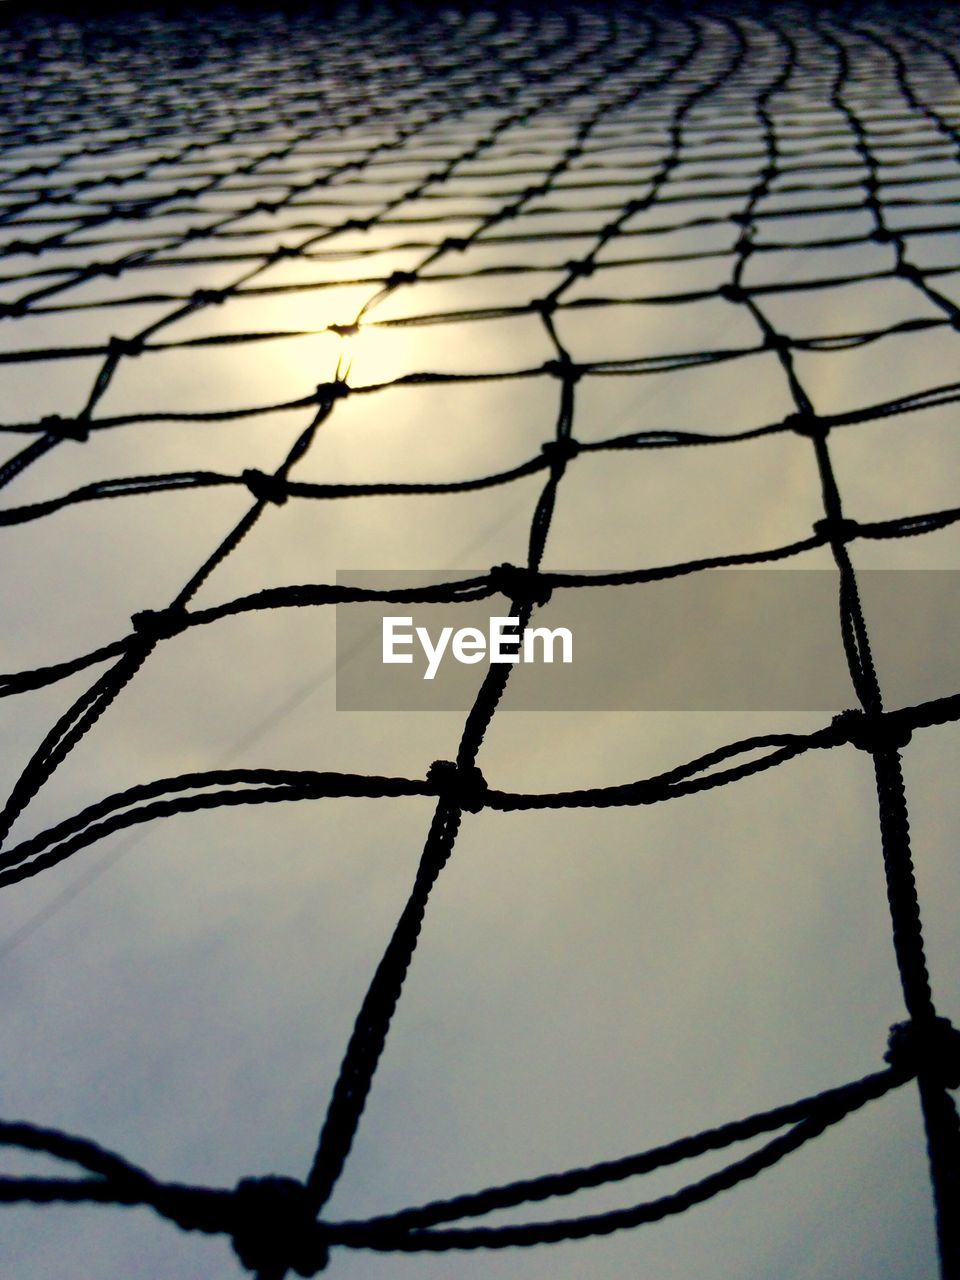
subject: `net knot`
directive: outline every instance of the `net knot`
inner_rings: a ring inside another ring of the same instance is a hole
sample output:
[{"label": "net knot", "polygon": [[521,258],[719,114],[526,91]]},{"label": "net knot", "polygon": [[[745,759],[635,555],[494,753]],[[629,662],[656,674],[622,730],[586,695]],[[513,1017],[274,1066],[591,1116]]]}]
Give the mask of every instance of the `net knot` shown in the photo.
[{"label": "net knot", "polygon": [[116,262],[101,262],[91,264],[90,270],[92,274],[107,276],[113,278],[119,278],[122,273],[123,267],[122,263]]},{"label": "net knot", "polygon": [[582,369],[569,359],[549,359],[541,366],[542,371],[562,380],[575,383],[582,377]]},{"label": "net knot", "polygon": [[813,527],[815,533],[831,541],[849,542],[857,538],[862,531],[862,527],[856,520],[849,517],[842,517],[838,518],[824,518],[814,522]]},{"label": "net knot", "polygon": [[313,1277],[326,1268],[329,1256],[324,1230],[316,1219],[314,1206],[305,1186],[295,1179],[277,1176],[241,1179],[234,1192],[236,1223],[232,1233],[233,1248],[240,1262],[249,1272],[279,1280],[289,1268],[302,1277]]},{"label": "net knot", "polygon": [[733,303],[741,303],[747,300],[749,295],[743,287],[734,283],[729,282],[720,286],[718,290],[719,296]]},{"label": "net knot", "polygon": [[278,261],[287,258],[291,258],[298,257],[301,252],[300,248],[296,246],[280,245],[275,248],[269,256],[271,261]]},{"label": "net knot", "polygon": [[553,314],[557,307],[557,300],[554,298],[533,299],[529,304],[532,310],[544,316],[548,316]]},{"label": "net knot", "polygon": [[576,456],[580,451],[580,443],[572,437],[565,436],[544,442],[541,446],[541,451],[552,465],[565,463]]},{"label": "net knot", "polygon": [[438,760],[432,763],[427,773],[427,782],[436,788],[438,796],[462,810],[478,813],[483,807],[488,786],[481,771],[476,765],[461,765],[454,761]]},{"label": "net knot", "polygon": [[812,439],[824,439],[829,431],[829,424],[813,412],[796,411],[787,415],[783,420],[783,425],[797,434]]},{"label": "net knot", "polygon": [[876,227],[871,234],[871,238],[877,243],[885,244],[891,242],[894,238],[893,233],[884,227]]},{"label": "net knot", "polygon": [[227,296],[224,290],[200,288],[194,291],[191,297],[191,303],[195,305],[218,305],[223,303]]},{"label": "net knot", "polygon": [[925,280],[923,272],[917,265],[902,260],[898,262],[896,269],[898,275],[917,284],[923,284]]},{"label": "net knot", "polygon": [[914,1020],[896,1024],[891,1027],[885,1061],[896,1071],[911,1077],[923,1072],[933,1077],[945,1088],[954,1089],[960,1088],[960,1033],[947,1018],[937,1016],[921,1022]]},{"label": "net knot", "polygon": [[461,251],[466,249],[468,243],[466,239],[459,237],[447,237],[441,243],[440,248],[444,251]]},{"label": "net knot", "polygon": [[288,494],[286,481],[283,477],[255,469],[247,469],[242,472],[241,478],[256,499],[280,505],[284,504],[288,498]]},{"label": "net knot", "polygon": [[404,284],[411,284],[416,282],[418,277],[414,271],[395,270],[385,279],[384,283],[387,288],[394,288]]},{"label": "net knot", "polygon": [[345,381],[336,380],[331,382],[325,382],[317,385],[315,395],[318,401],[325,403],[347,396],[351,390]]},{"label": "net knot", "polygon": [[136,357],[143,352],[143,339],[139,337],[127,338],[114,337],[110,337],[107,347],[107,356],[115,358],[126,356]]},{"label": "net knot", "polygon": [[592,261],[587,259],[583,260],[574,260],[568,261],[565,265],[565,269],[571,277],[589,277],[594,273],[595,265]]},{"label": "net knot", "polygon": [[21,317],[27,314],[27,307],[25,302],[19,300],[14,302],[4,303],[0,303],[0,318],[14,318]]},{"label": "net knot", "polygon": [[4,254],[22,254],[33,255],[38,254],[41,250],[41,246],[35,243],[22,240],[23,239],[15,239],[6,243],[3,247]]},{"label": "net knot", "polygon": [[343,230],[357,230],[364,231],[369,230],[371,223],[371,219],[351,218],[342,223]]},{"label": "net knot", "polygon": [[771,330],[766,332],[764,336],[764,347],[769,350],[780,352],[785,352],[790,350],[792,345],[792,341],[787,335],[775,332]]},{"label": "net knot", "polygon": [[57,436],[62,439],[69,439],[79,442],[85,442],[88,438],[88,428],[85,423],[75,419],[65,419],[57,414],[52,414],[40,419],[40,426],[49,433]]},{"label": "net knot", "polygon": [[350,323],[340,324],[334,323],[327,326],[327,331],[333,332],[342,337],[355,336],[359,331],[359,326],[355,323]]},{"label": "net knot", "polygon": [[132,615],[131,621],[136,634],[146,639],[155,640],[167,639],[177,634],[187,626],[187,616],[185,610],[178,605],[159,610],[143,610]]},{"label": "net knot", "polygon": [[837,714],[831,722],[839,734],[841,741],[848,741],[858,748],[870,753],[881,751],[898,751],[910,743],[912,730],[908,722],[893,713],[879,713],[869,714],[857,709],[850,709]]},{"label": "net knot", "polygon": [[513,603],[543,606],[547,604],[550,598],[552,589],[537,570],[508,563],[504,563],[492,567],[489,575],[490,583],[495,591],[505,596]]}]

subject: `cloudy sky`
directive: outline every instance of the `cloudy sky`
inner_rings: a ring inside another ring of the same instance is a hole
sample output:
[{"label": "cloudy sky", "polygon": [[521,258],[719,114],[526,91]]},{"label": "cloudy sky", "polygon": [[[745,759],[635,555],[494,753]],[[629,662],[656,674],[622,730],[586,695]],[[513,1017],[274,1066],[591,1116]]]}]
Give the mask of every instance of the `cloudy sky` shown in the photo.
[{"label": "cloudy sky", "polygon": [[[143,16],[120,28],[39,20],[2,33],[15,71],[0,162],[7,246],[0,265],[0,302],[31,301],[0,322],[2,417],[5,459],[20,454],[47,415],[77,416],[108,365],[88,442],[60,441],[4,487],[0,511],[51,500],[101,480],[209,471],[236,481],[84,501],[3,527],[3,672],[59,663],[127,635],[134,612],[165,607],[253,504],[242,470],[275,471],[312,418],[314,387],[344,374],[355,393],[338,400],[290,477],[315,484],[460,481],[520,466],[555,435],[562,383],[537,369],[558,352],[531,300],[548,296],[588,254],[596,269],[563,290],[555,332],[573,360],[592,365],[575,387],[572,434],[584,444],[651,431],[728,435],[780,421],[795,408],[782,365],[748,306],[715,293],[735,276],[745,208],[754,249],[741,274],[769,325],[796,340],[795,373],[820,414],[847,413],[951,382],[958,343],[945,306],[893,270],[894,244],[877,242],[863,179],[877,175],[884,225],[944,299],[960,302],[951,208],[960,194],[957,83],[944,56],[951,32],[885,32],[910,69],[900,80],[869,13],[853,33],[786,10],[776,23],[606,13],[342,10],[323,19],[194,17],[166,27]],[[810,753],[731,786],[640,808],[468,814],[437,888],[350,1159],[325,1216],[351,1219],[631,1153],[879,1070],[890,1025],[904,1017],[887,916],[871,759],[850,747]],[[91,1137],[165,1179],[228,1187],[252,1173],[306,1174],[353,1020],[412,883],[435,802],[412,798],[312,800],[184,814],[112,835],[1,894],[6,1033],[1,1114]],[[338,712],[332,607],[242,613],[165,640],[16,820],[6,849],[131,784],[197,771],[256,766],[423,777],[432,760],[456,755],[463,712]],[[335,1251],[329,1272],[349,1280],[623,1277],[926,1279],[937,1272],[931,1203],[917,1093],[908,1086],[867,1107],[763,1176],[663,1225],[551,1248],[429,1257]],[[767,549],[804,539],[824,512],[812,443],[789,431],[714,447],[585,451],[561,479],[543,567],[608,572]],[[522,561],[545,471],[476,492],[291,500],[271,507],[190,600],[201,609],[271,586],[332,582],[345,570],[476,572]],[[538,793],[646,778],[750,734],[818,729],[833,710],[511,710],[509,692],[477,759],[491,787]],[[224,1239],[183,1235],[146,1209],[4,1208],[2,1258],[11,1278],[234,1277],[239,1267]],[[956,506],[956,406],[947,404],[833,430],[829,443],[847,514],[863,522]],[[931,972],[942,1013],[957,1011],[954,831],[960,738],[950,725],[916,734],[903,759]],[[101,664],[0,702],[0,772],[7,792],[50,727],[107,667]],[[721,1167],[712,1156],[661,1175],[498,1216],[517,1222],[638,1203]],[[860,569],[960,569],[960,535],[955,525],[917,538],[853,543]],[[793,37],[794,73],[767,105],[779,158],[760,197],[749,196],[770,156],[757,96],[782,67]],[[674,638],[677,668],[710,666],[712,630],[693,618]],[[731,359],[651,372],[652,357],[740,351]],[[128,339],[161,322],[141,355],[106,356],[111,337]],[[520,374],[499,379],[397,384],[406,374]],[[789,561],[790,571],[832,569],[822,545]],[[51,1172],[54,1162],[6,1153],[8,1172]],[[806,343],[902,326],[866,344]],[[917,644],[943,664],[943,638],[919,628]],[[194,290],[230,290],[226,301],[187,308]],[[610,644],[626,680],[636,655]],[[181,419],[256,407],[248,417]],[[842,48],[850,66],[832,100]]]}]

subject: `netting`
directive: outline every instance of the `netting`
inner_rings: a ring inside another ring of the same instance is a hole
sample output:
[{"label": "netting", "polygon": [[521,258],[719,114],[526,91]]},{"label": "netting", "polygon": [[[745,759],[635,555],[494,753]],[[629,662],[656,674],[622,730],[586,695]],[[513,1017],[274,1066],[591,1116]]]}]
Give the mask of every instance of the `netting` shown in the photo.
[{"label": "netting", "polygon": [[[841,428],[922,413],[960,401],[960,384],[917,358],[918,346],[960,328],[956,259],[941,251],[957,228],[960,126],[955,20],[948,11],[654,11],[578,7],[466,11],[344,7],[268,14],[224,7],[76,21],[55,12],[10,16],[3,34],[0,287],[8,388],[0,523],[10,529],[104,500],[218,488],[242,503],[226,534],[201,548],[185,585],[114,639],[0,677],[5,697],[85,682],[16,774],[0,817],[0,883],[8,891],[115,833],[197,810],[349,797],[427,797],[436,804],[412,886],[356,1017],[306,1178],[247,1177],[234,1189],[161,1180],[90,1141],[25,1121],[0,1124],[2,1144],[72,1162],[85,1176],[0,1178],[4,1203],[144,1205],[184,1230],[229,1236],[241,1264],[262,1278],[315,1274],[340,1250],[416,1253],[513,1248],[605,1235],[673,1217],[762,1172],[871,1101],[913,1080],[923,1109],[943,1277],[960,1277],[956,1206],[960,1128],[950,1090],[960,1084],[958,1035],[935,1007],[924,954],[900,753],[915,731],[960,719],[960,694],[885,709],[850,547],[942,531],[960,521],[960,506],[858,521],[845,513],[832,450]],[[883,867],[906,1020],[893,1028],[884,1067],[851,1082],[640,1152],[356,1220],[321,1217],[348,1161],[434,890],[451,856],[466,813],[645,806],[728,786],[807,754],[848,746],[868,752],[875,775]],[[69,756],[164,645],[239,615],[367,600],[456,602],[506,596],[524,626],[552,593],[605,590],[719,568],[787,562],[822,548],[839,577],[839,627],[858,707],[807,733],[775,732],[740,738],[640,781],[545,792],[490,786],[477,761],[513,668],[488,667],[454,753],[416,777],[286,768],[201,768],[124,787],[11,843],[10,836]],[[558,493],[587,458],[611,453],[624,474],[659,450],[736,451],[744,441],[799,436],[819,480],[823,508],[801,538],[655,565],[635,547],[633,567],[592,574],[543,568]],[[245,538],[279,506],[491,491],[533,481],[525,561],[424,588],[371,590],[325,582],[270,586],[206,606],[195,600]],[[515,406],[530,386],[552,403],[552,427],[509,467],[447,477],[298,479],[323,433],[359,400],[374,419],[433,412],[426,393],[440,389],[448,424],[469,391],[495,384]],[[182,469],[105,478],[96,450],[107,437],[250,421],[277,439],[293,423],[279,466]],[[615,381],[628,405],[645,379],[731,370],[736,402],[708,397],[729,426],[687,428],[668,405],[665,424],[604,435],[585,408],[592,386]],[[746,1142],[747,1154],[666,1194],[602,1211],[473,1225],[474,1218],[616,1183]],[[818,411],[815,358],[883,347],[885,367],[920,369],[911,388]],[[824,293],[842,317],[842,289],[867,290],[862,326],[803,332],[804,304]],[[82,448],[94,457],[92,479],[53,493],[28,488],[42,461],[61,454],[69,475]],[[747,426],[758,359],[774,362],[783,411]],[[687,342],[657,344],[664,325],[633,323],[638,307],[647,316],[681,312]],[[698,343],[690,308],[721,307],[718,345]],[[265,396],[247,403],[243,361],[270,360]],[[870,288],[881,283],[907,300],[881,325]],[[419,340],[399,352],[376,341],[408,330]],[[192,357],[178,383],[169,354]],[[300,305],[300,327],[272,321]],[[424,400],[402,411],[393,393]]]}]

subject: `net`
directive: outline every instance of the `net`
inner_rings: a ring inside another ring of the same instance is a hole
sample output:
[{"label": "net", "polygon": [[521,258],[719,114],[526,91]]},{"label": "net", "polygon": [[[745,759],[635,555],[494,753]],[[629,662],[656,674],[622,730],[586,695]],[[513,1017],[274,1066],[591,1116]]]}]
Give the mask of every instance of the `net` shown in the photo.
[{"label": "net", "polygon": [[[956,261],[935,256],[956,226],[960,112],[954,23],[950,12],[670,11],[575,7],[468,11],[342,6],[327,12],[206,7],[193,12],[73,19],[54,10],[7,21],[0,152],[3,366],[10,378],[0,523],[10,529],[108,499],[218,489],[243,502],[227,533],[200,549],[186,583],[156,608],[140,608],[117,639],[0,677],[5,697],[84,682],[17,773],[0,817],[0,885],[24,883],[117,832],[197,810],[343,797],[426,797],[436,802],[414,880],[357,1015],[306,1178],[246,1177],[233,1189],[161,1180],[90,1141],[24,1121],[0,1124],[3,1144],[71,1162],[86,1176],[0,1178],[4,1203],[146,1205],[183,1230],[228,1236],[242,1265],[262,1278],[317,1274],[340,1249],[414,1254],[541,1245],[614,1233],[676,1216],[761,1173],[874,1099],[914,1081],[922,1103],[943,1277],[960,1276],[956,1207],[960,1131],[950,1090],[960,1084],[958,1035],[935,1007],[924,954],[900,753],[915,731],[958,719],[960,694],[886,710],[849,548],[942,531],[960,520],[958,506],[858,521],[845,513],[833,447],[842,428],[924,413],[960,400],[960,383],[931,379],[833,411],[818,410],[810,361],[825,353],[905,351],[958,329]],[[892,1028],[885,1066],[861,1078],[641,1152],[361,1219],[320,1217],[347,1164],[436,884],[449,861],[466,813],[644,806],[724,787],[806,754],[848,746],[867,752],[875,775],[883,867],[906,1020]],[[859,707],[811,731],[752,734],[637,782],[546,792],[490,787],[477,761],[513,669],[492,665],[483,676],[452,760],[439,759],[420,777],[284,768],[197,769],[128,786],[12,842],[8,837],[84,738],[167,643],[241,615],[374,599],[408,603],[508,598],[524,629],[551,594],[605,590],[724,567],[784,563],[823,548],[838,571],[840,633]],[[588,457],[611,454],[625,471],[660,450],[736,450],[744,441],[796,436],[816,467],[823,508],[802,538],[599,574],[545,569],[545,549],[562,487]],[[273,586],[204,606],[196,598],[251,532],[286,505],[485,492],[534,481],[525,560],[416,590],[359,589],[330,582]],[[443,391],[446,405],[493,384],[515,399],[531,386],[553,404],[551,430],[512,466],[452,478],[310,480],[297,477],[336,417],[361,400],[375,422],[397,412],[391,396]],[[42,462],[120,433],[251,422],[296,425],[278,466],[183,469],[103,478],[49,494],[26,487]],[[774,361],[785,411],[722,431],[667,425],[600,434],[582,406],[592,384],[615,379],[629,398],[645,379],[729,370],[742,388],[760,359]],[[474,1218],[616,1183],[746,1142],[747,1154],[664,1195],[597,1212],[476,1225]],[[909,299],[892,319],[804,333],[790,319],[809,299],[882,284]],[[710,305],[723,308],[721,345],[663,344],[631,318]],[[272,352],[267,394],[247,403],[238,363]],[[545,359],[517,360],[516,325],[535,326]],[[289,302],[305,303],[303,327],[268,323]],[[378,339],[416,333],[405,362]],[[170,382],[170,354],[192,358],[182,383]],[[174,407],[187,384],[207,397],[199,407]],[[56,372],[65,368],[85,389],[72,402]],[[109,409],[120,386],[133,406]],[[328,296],[331,319],[310,324]],[[326,362],[324,381],[303,372]]]}]

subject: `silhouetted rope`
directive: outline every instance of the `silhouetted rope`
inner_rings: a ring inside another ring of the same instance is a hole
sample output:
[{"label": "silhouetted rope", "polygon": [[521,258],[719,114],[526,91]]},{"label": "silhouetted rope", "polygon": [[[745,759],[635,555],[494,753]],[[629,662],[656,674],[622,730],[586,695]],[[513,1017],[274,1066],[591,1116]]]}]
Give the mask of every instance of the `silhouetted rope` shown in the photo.
[{"label": "silhouetted rope", "polygon": [[[943,1280],[960,1280],[960,1124],[950,1091],[960,1086],[960,1036],[936,1009],[926,966],[900,754],[915,731],[960,719],[960,694],[886,710],[849,548],[855,541],[919,536],[957,523],[960,507],[867,522],[846,516],[829,446],[832,431],[957,403],[960,383],[949,381],[837,413],[817,412],[795,354],[852,350],[900,336],[960,330],[960,309],[949,294],[960,265],[919,266],[909,255],[914,238],[955,233],[960,151],[954,21],[944,10],[909,22],[878,8],[797,22],[767,9],[626,13],[607,7],[463,14],[457,23],[427,11],[341,8],[250,15],[213,6],[197,16],[145,26],[134,16],[54,25],[41,12],[0,28],[7,74],[0,93],[0,290],[0,322],[71,316],[71,341],[17,343],[0,354],[0,366],[97,362],[86,400],[32,420],[0,423],[15,449],[0,467],[3,489],[54,449],[83,447],[104,431],[302,415],[300,432],[276,471],[204,469],[98,479],[53,497],[5,503],[0,525],[26,524],[90,501],[222,486],[247,493],[248,508],[166,607],[135,613],[128,633],[88,653],[0,677],[0,696],[12,696],[100,668],[27,761],[0,810],[0,888],[33,877],[119,830],[201,809],[356,797],[436,799],[414,883],[358,1013],[306,1178],[244,1178],[235,1189],[166,1184],[87,1140],[20,1122],[0,1122],[0,1144],[72,1162],[86,1177],[0,1177],[0,1202],[146,1205],[182,1229],[228,1235],[241,1264],[263,1280],[322,1272],[335,1247],[407,1252],[528,1246],[608,1234],[682,1213],[768,1168],[866,1103],[915,1078],[924,1110]],[[465,812],[648,805],[729,785],[814,751],[849,745],[872,755],[893,942],[908,1020],[892,1028],[884,1071],[645,1152],[354,1222],[319,1218],[348,1160],[436,882],[451,856]],[[828,546],[838,570],[840,634],[859,705],[809,734],[762,734],[723,745],[658,775],[617,785],[534,795],[492,787],[476,761],[510,675],[508,663],[487,668],[452,760],[435,760],[421,779],[307,770],[216,769],[136,784],[11,845],[13,824],[158,647],[189,629],[243,613],[361,601],[460,603],[505,595],[523,628],[554,592],[659,581],[722,567],[773,564]],[[559,489],[568,470],[589,452],[733,446],[784,432],[808,441],[822,488],[824,515],[793,543],[602,574],[544,572],[541,567]],[[475,492],[542,475],[524,563],[415,589],[358,588],[319,583],[271,587],[209,608],[192,605],[200,588],[271,508],[295,501]],[[124,414],[97,414],[118,370],[166,351],[275,344],[316,333],[499,322],[535,318],[554,354],[539,365],[457,372],[422,369],[372,383],[351,384],[348,368],[272,403],[189,412],[152,404]],[[446,480],[319,483],[297,480],[295,469],[341,401],[386,390],[538,380],[557,384],[555,432],[531,457],[503,470]],[[577,394],[583,380],[652,375],[736,363],[775,354],[794,407],[780,420],[745,429],[735,409],[725,432],[680,424],[579,440]],[[718,299],[749,314],[760,336],[754,344],[582,360],[561,339],[561,318],[581,311],[613,325],[628,306],[669,307]],[[501,1226],[461,1225],[470,1218],[618,1182],[772,1133],[766,1144],[670,1194],[607,1212]],[[933,313],[845,333],[784,334],[769,314],[768,299],[885,281],[908,285]],[[303,294],[344,285],[370,290],[359,311],[321,329],[224,331],[217,314],[229,302]],[[888,266],[747,284],[747,268],[769,254],[865,247],[886,246]],[[547,290],[519,303],[434,309],[419,305],[418,285],[519,278]],[[620,269],[734,262],[721,286],[615,293]],[[676,172],[704,130],[699,109],[728,114],[721,146],[690,188]],[[236,266],[232,281],[207,288],[140,288],[138,272]],[[160,317],[126,336],[86,336],[87,318],[132,305],[164,308]],[[733,247],[648,252],[647,238],[721,227],[734,235]],[[334,280],[261,281],[282,261],[293,265],[346,264]],[[890,92],[880,139],[861,92],[861,79],[881,75]],[[815,219],[867,210],[873,226],[824,235]],[[454,183],[484,199],[483,212],[449,214],[442,204]],[[788,146],[779,108],[785,95],[804,122],[803,147]],[[596,228],[536,229],[536,217],[596,215]],[[459,269],[460,255],[479,245],[508,255],[499,264]],[[383,273],[365,257],[419,252],[417,264]],[[395,167],[397,194],[351,193],[340,181],[388,182]],[[166,331],[201,312],[210,330],[182,338]],[[561,238],[563,258],[527,261],[528,249]],[[800,244],[777,231],[782,221],[815,223]],[[376,231],[384,242],[343,250],[341,237]],[[376,307],[404,289],[402,313],[378,319]],[[438,160],[430,131],[441,124],[453,152]],[[913,192],[917,163],[946,166]],[[566,296],[586,279],[597,291]],[[230,158],[205,169],[211,151]],[[851,147],[863,170],[850,177]]]}]

